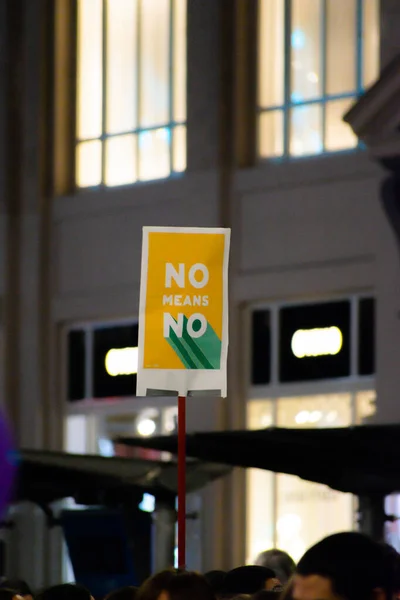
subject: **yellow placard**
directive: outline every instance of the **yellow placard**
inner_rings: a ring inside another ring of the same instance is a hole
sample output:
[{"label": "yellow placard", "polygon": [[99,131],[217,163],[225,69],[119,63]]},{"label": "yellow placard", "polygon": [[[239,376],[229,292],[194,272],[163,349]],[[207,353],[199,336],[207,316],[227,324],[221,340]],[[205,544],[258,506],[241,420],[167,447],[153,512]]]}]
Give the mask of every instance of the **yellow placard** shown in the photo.
[{"label": "yellow placard", "polygon": [[142,262],[142,279],[145,267],[145,281],[142,280],[141,307],[142,346],[141,359],[143,369],[174,370],[220,370],[225,331],[227,304],[226,290],[227,266],[227,254],[229,247],[229,235],[226,230],[196,230],[168,229],[164,230],[145,231],[144,250],[145,256]]}]

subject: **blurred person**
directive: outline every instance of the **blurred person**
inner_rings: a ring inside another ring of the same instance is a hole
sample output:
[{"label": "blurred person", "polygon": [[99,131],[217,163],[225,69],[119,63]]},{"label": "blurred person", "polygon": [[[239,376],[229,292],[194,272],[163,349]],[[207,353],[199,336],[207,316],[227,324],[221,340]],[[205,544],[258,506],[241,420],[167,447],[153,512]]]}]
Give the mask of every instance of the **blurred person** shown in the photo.
[{"label": "blurred person", "polygon": [[393,593],[393,570],[382,546],[363,534],[354,532],[347,532],[329,536],[309,549],[298,563],[293,581],[293,600],[391,600]]},{"label": "blurred person", "polygon": [[7,589],[16,591],[18,596],[22,596],[23,600],[33,600],[33,595],[32,591],[27,583],[22,579],[2,579],[0,585],[0,589],[6,588]]},{"label": "blurred person", "polygon": [[15,590],[19,596],[21,596],[25,600],[33,600],[33,594],[30,588],[27,583],[23,580],[17,579],[3,579],[0,583],[0,590],[5,588],[11,590]]},{"label": "blurred person", "polygon": [[284,585],[287,583],[295,571],[296,565],[294,561],[288,553],[278,549],[270,549],[259,554],[254,564],[272,569],[275,573],[278,580]]},{"label": "blurred person", "polygon": [[37,600],[94,600],[89,590],[83,586],[79,584],[73,583],[68,583],[66,584],[61,584],[53,586],[44,590],[37,596]]},{"label": "blurred person", "polygon": [[215,596],[211,587],[203,576],[196,573],[172,569],[163,571],[146,580],[139,589],[135,600],[215,600]]},{"label": "blurred person", "polygon": [[251,600],[280,600],[281,596],[281,592],[279,591],[274,591],[262,590],[251,596]]},{"label": "blurred person", "polygon": [[284,587],[282,592],[280,594],[279,600],[293,600],[293,594],[294,574]]},{"label": "blurred person", "polygon": [[15,590],[1,587],[3,588],[0,588],[0,600],[22,600],[22,596],[19,595]]},{"label": "blurred person", "polygon": [[126,586],[113,591],[106,595],[104,600],[135,600],[138,592],[138,588],[133,586]]},{"label": "blurred person", "polygon": [[261,590],[272,590],[276,588],[281,589],[281,585],[273,570],[268,568],[254,565],[249,565],[236,568],[228,572],[225,578],[223,589],[223,597],[232,597],[239,595],[252,595]]}]

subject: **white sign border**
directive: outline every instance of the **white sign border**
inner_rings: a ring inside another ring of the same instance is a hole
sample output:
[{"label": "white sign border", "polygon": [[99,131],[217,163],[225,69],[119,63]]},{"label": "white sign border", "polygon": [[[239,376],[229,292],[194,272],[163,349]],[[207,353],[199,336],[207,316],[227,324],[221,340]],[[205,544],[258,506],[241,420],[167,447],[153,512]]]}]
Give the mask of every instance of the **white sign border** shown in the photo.
[{"label": "white sign border", "polygon": [[[212,390],[220,390],[220,396],[225,398],[227,394],[227,361],[229,340],[228,295],[228,271],[231,229],[225,228],[172,227],[152,227],[144,226],[143,231],[139,311],[139,354],[137,380],[137,396],[146,396],[149,390],[159,390],[176,392],[181,396],[185,396],[190,392],[208,392]],[[183,234],[223,234],[225,238],[223,264],[223,312],[221,361],[219,370],[195,369],[177,369],[173,370],[159,369],[147,369],[143,367],[145,334],[144,327],[144,315],[146,304],[148,273],[149,233],[153,232]]]}]

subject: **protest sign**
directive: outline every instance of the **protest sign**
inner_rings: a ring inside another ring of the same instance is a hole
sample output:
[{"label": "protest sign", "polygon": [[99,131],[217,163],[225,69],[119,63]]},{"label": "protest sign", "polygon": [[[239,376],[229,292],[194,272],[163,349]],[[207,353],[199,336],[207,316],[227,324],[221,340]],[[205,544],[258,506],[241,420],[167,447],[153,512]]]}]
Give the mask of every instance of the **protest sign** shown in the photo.
[{"label": "protest sign", "polygon": [[170,391],[182,395],[198,392],[213,393],[217,396],[226,396],[226,368],[228,344],[228,264],[230,237],[230,230],[217,228],[177,228],[143,227],[143,235],[139,330],[139,356],[137,386],[137,395],[143,396],[156,391]]}]

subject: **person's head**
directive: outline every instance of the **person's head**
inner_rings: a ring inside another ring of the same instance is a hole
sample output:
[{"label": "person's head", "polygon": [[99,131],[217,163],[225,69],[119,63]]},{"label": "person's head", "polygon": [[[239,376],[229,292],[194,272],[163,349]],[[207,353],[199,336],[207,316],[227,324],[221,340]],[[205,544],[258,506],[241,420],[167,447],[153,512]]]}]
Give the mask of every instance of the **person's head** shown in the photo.
[{"label": "person's head", "polygon": [[81,585],[73,583],[69,583],[67,584],[62,584],[53,586],[44,590],[37,596],[37,600],[93,600],[92,596],[88,589]]},{"label": "person's head", "polygon": [[226,575],[226,572],[221,570],[215,570],[204,573],[204,577],[212,589],[214,593],[217,597],[221,595],[223,591],[223,588]]},{"label": "person's head", "polygon": [[193,572],[188,572],[180,570],[166,570],[155,575],[146,581],[139,589],[135,600],[215,600],[215,596],[212,589],[203,576]]},{"label": "person's head", "polygon": [[107,594],[104,600],[135,600],[138,592],[138,588],[133,586],[125,586],[127,587],[120,588],[111,592]]},{"label": "person's head", "polygon": [[309,549],[298,563],[293,581],[293,600],[391,600],[393,580],[389,563],[381,546],[363,534],[354,532],[347,532],[333,535],[326,538]]},{"label": "person's head", "polygon": [[13,589],[3,588],[4,587],[0,588],[0,600],[23,600],[23,597],[15,590]]},{"label": "person's head", "polygon": [[271,590],[281,583],[276,579],[275,572],[268,568],[264,567],[251,565],[239,567],[228,572],[225,578],[223,591],[224,597],[233,597],[237,595],[252,595],[261,590]]},{"label": "person's head", "polygon": [[3,579],[0,584],[0,589],[15,590],[19,596],[22,596],[26,600],[33,600],[33,594],[30,588],[27,583],[23,580],[17,579]]},{"label": "person's head", "polygon": [[283,551],[278,549],[272,549],[262,552],[257,558],[255,564],[257,565],[266,567],[272,569],[275,573],[277,578],[283,585],[286,584],[295,571],[296,565],[290,555]]},{"label": "person's head", "polygon": [[284,587],[283,590],[280,594],[279,600],[293,600],[293,587],[294,577],[293,575]]}]

